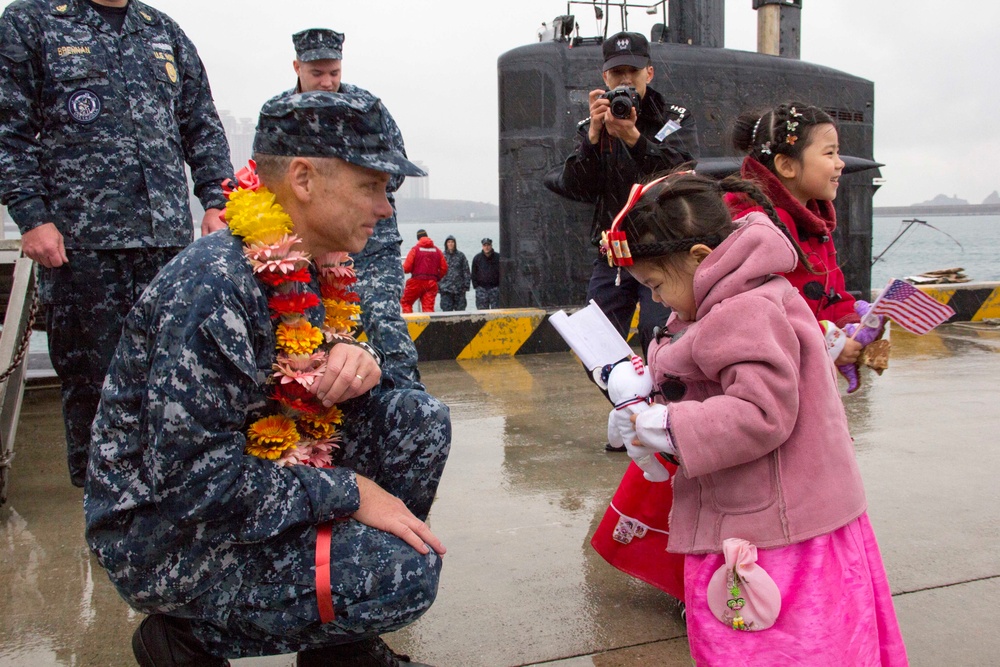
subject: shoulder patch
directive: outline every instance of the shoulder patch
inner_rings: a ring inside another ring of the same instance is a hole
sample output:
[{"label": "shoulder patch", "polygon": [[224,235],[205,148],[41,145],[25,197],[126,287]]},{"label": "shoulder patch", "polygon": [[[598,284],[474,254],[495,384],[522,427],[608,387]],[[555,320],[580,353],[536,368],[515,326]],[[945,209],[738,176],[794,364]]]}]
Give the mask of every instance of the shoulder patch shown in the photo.
[{"label": "shoulder patch", "polygon": [[678,122],[682,120],[686,116],[688,112],[686,108],[678,105],[670,105],[669,110],[674,113],[678,115]]}]

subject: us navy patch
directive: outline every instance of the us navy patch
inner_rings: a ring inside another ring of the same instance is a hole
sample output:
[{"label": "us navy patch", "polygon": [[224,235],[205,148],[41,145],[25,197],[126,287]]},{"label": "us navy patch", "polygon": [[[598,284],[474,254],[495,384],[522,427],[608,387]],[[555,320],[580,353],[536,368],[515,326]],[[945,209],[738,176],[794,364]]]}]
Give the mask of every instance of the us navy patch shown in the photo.
[{"label": "us navy patch", "polygon": [[71,94],[68,100],[67,109],[70,116],[77,122],[83,124],[87,124],[92,122],[97,119],[100,114],[102,106],[100,97],[95,93],[88,89],[79,89]]}]

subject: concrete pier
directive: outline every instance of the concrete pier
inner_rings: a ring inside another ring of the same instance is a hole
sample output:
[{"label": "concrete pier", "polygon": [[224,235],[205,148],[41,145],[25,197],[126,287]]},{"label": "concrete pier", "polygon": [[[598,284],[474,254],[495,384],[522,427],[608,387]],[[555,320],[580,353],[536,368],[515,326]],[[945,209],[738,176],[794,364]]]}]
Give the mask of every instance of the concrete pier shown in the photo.
[{"label": "concrete pier", "polygon": [[[429,390],[452,406],[454,448],[429,522],[448,547],[438,601],[420,621],[387,639],[394,648],[438,667],[690,665],[684,624],[668,596],[609,567],[588,545],[628,460],[602,450],[608,406],[568,352],[423,363],[421,369]],[[995,665],[1000,655],[1000,633],[995,632],[996,600],[1000,598],[1000,444],[1000,330],[988,323],[949,323],[923,338],[893,329],[891,366],[880,378],[865,372],[862,390],[844,398],[869,499],[869,512],[879,539],[912,665],[929,667]],[[83,542],[82,491],[69,486],[58,395],[51,389],[31,389],[24,396],[8,505],[0,510],[0,666],[134,665],[128,640],[141,617],[122,603]],[[295,664],[292,656],[235,660],[235,667],[282,667]]]}]

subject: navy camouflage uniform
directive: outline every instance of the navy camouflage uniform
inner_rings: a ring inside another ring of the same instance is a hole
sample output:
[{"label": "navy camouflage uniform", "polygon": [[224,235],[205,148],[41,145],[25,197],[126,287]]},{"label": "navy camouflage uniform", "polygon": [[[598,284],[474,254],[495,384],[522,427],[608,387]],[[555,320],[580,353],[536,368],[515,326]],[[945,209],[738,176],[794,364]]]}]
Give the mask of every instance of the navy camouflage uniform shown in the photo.
[{"label": "navy camouflage uniform", "polygon": [[[358,281],[354,287],[360,298],[362,328],[370,342],[384,354],[383,374],[399,388],[424,388],[420,381],[417,352],[400,307],[405,277],[402,267],[400,250],[402,239],[398,229],[394,194],[404,182],[404,175],[392,174],[387,189],[387,195],[393,211],[392,216],[378,221],[373,234],[362,251],[352,256]],[[323,59],[342,60],[343,34],[329,29],[308,29],[295,34],[293,39],[298,59],[308,61]],[[399,127],[383,104],[384,133],[394,151],[406,155],[404,143]],[[368,91],[352,84],[341,83],[338,93],[378,99]],[[300,92],[299,86],[275,97],[272,101]]]},{"label": "navy camouflage uniform", "polygon": [[228,145],[212,99],[206,74],[193,44],[170,17],[136,0],[130,2],[119,34],[84,0],[19,0],[8,5],[0,21],[0,197],[23,234],[51,221],[63,236],[69,262],[58,268],[38,268],[38,292],[45,311],[51,361],[61,380],[70,474],[75,485],[83,486],[92,423],[103,380],[129,308],[158,270],[192,239],[193,229],[184,164],[190,164],[196,194],[205,208],[220,208],[225,202],[219,183],[232,174]]},{"label": "navy camouflage uniform", "polygon": [[[433,551],[424,556],[398,538],[349,518],[360,506],[355,473],[363,474],[397,497],[421,520],[426,519],[449,451],[451,430],[448,407],[421,390],[393,388],[390,381],[340,406],[344,413],[341,449],[335,451],[335,468],[285,467],[244,453],[246,425],[265,415],[276,342],[266,298],[274,291],[255,278],[240,241],[225,229],[190,244],[154,279],[129,316],[108,374],[96,422],[84,503],[88,543],[123,598],[137,610],[191,620],[191,632],[213,655],[230,658],[284,653],[348,642],[404,627],[426,611],[436,596],[441,560]],[[336,620],[320,622],[316,593],[315,552],[317,525],[333,521],[330,557],[331,584]],[[321,305],[307,312],[312,322],[320,326],[324,313]],[[343,98],[330,93],[308,93],[295,98]],[[364,118],[373,117],[371,100],[361,104]],[[308,289],[318,294],[316,273]]]}]

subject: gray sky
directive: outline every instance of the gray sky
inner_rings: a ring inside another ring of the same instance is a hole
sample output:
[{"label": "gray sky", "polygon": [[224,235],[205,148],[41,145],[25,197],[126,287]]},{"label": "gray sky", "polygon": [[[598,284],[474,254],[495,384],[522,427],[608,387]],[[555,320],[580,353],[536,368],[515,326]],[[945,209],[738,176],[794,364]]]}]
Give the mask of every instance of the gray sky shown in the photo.
[{"label": "gray sky", "polygon": [[[437,198],[498,202],[497,57],[508,50],[535,41],[538,24],[566,11],[566,3],[554,0],[354,0],[240,0],[149,0],[151,4],[176,19],[196,45],[207,67],[218,106],[240,117],[255,118],[262,102],[293,84],[291,34],[306,27],[330,27],[346,33],[344,80],[364,87],[382,97],[402,129],[410,157],[423,162],[431,169],[430,195]],[[881,170],[887,182],[876,195],[875,205],[906,205],[944,193],[979,203],[1000,185],[1000,125],[995,120],[1000,101],[996,68],[1000,65],[1000,41],[995,38],[1000,21],[1000,3],[984,0],[948,4],[926,0],[805,0],[802,18],[802,59],[875,81],[875,159],[888,165]],[[727,0],[726,47],[745,50],[756,49],[756,19],[749,0]],[[640,10],[631,14],[630,29],[647,32],[653,21]],[[590,12],[575,10],[584,36],[598,33]]]}]

